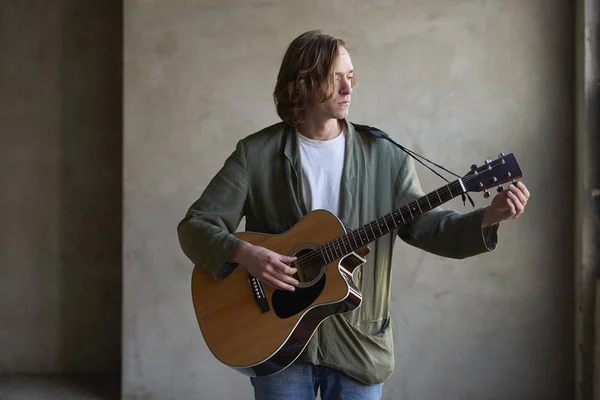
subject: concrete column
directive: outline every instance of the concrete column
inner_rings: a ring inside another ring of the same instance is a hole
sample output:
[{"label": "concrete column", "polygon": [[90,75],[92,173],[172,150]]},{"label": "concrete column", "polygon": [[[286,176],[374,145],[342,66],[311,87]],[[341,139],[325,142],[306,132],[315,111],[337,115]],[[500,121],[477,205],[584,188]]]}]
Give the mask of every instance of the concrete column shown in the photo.
[{"label": "concrete column", "polygon": [[599,54],[598,49],[598,0],[579,0],[578,4],[577,17],[576,52],[577,66],[576,71],[577,111],[576,160],[576,232],[575,236],[576,294],[576,320],[577,400],[600,399],[600,362],[600,331],[596,328],[600,322],[600,308],[596,306],[598,300],[596,295],[599,282],[600,262],[600,166],[598,159],[600,152],[599,127],[599,97],[600,81],[598,73]]}]

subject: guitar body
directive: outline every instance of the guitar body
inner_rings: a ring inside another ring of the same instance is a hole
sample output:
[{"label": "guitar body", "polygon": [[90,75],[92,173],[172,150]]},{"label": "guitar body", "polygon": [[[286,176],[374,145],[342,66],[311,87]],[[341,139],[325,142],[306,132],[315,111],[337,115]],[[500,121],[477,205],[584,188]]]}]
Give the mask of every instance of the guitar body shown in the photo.
[{"label": "guitar body", "polygon": [[360,305],[362,297],[352,278],[353,269],[365,263],[367,248],[360,249],[326,265],[317,257],[319,246],[331,241],[346,233],[346,227],[332,214],[323,210],[317,210],[308,214],[287,232],[279,235],[271,235],[245,232],[236,234],[238,238],[255,245],[264,247],[283,255],[295,256],[299,259],[296,267],[298,271],[296,278],[300,283],[294,292],[273,289],[250,277],[245,268],[238,266],[223,280],[217,281],[204,269],[195,266],[192,277],[192,296],[197,319],[207,345],[216,358],[225,364],[246,375],[259,377],[274,374],[286,368],[301,354],[320,323],[330,316],[352,310]]}]

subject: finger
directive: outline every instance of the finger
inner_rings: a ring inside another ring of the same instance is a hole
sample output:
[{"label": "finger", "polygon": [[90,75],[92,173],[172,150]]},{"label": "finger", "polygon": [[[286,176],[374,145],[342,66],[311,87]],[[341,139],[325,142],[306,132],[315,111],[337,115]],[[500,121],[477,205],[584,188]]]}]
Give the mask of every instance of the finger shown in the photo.
[{"label": "finger", "polygon": [[511,192],[508,192],[505,204],[507,214],[509,219],[512,219],[516,213],[515,202],[511,194]]},{"label": "finger", "polygon": [[[275,263],[274,264],[276,268],[277,269],[284,273],[284,274],[291,275],[297,272],[297,268],[288,266],[282,259],[284,258],[289,259],[296,259],[296,257],[292,257],[280,256],[282,257],[279,262]],[[294,261],[290,261],[290,263],[292,262]]]},{"label": "finger", "polygon": [[299,282],[294,278],[288,275],[277,270],[275,270],[270,274],[274,277],[280,281],[293,286],[297,286]]},{"label": "finger", "polygon": [[521,204],[520,203],[516,197],[511,191],[508,198],[507,199],[507,204],[508,204],[511,216],[510,219],[515,219],[518,217],[517,204]]},{"label": "finger", "polygon": [[518,215],[522,214],[524,212],[525,204],[528,201],[524,198],[524,194],[519,191],[520,192],[516,193],[511,192],[512,199],[514,200],[514,204],[516,211]]},{"label": "finger", "polygon": [[276,265],[275,268],[277,271],[289,276],[294,274],[297,272],[297,268],[291,267],[288,266],[282,263],[280,263]]},{"label": "finger", "polygon": [[[266,272],[276,279],[285,283],[288,284],[295,286],[298,284],[298,281],[294,278],[289,275],[284,273],[279,270],[279,266],[275,266],[271,265],[266,267]],[[280,265],[287,268],[284,264]]]},{"label": "finger", "polygon": [[262,279],[261,280],[265,281],[267,284],[273,288],[278,289],[289,291],[294,291],[295,287],[292,285],[287,284],[278,279],[267,271],[264,271],[262,275],[261,274]]},{"label": "finger", "polygon": [[529,199],[530,195],[530,193],[527,188],[525,184],[520,181],[516,183],[518,184],[517,185],[521,190],[524,194],[527,199]]},{"label": "finger", "polygon": [[293,257],[282,255],[280,255],[279,259],[284,263],[288,264],[293,262],[297,260],[297,257]]},{"label": "finger", "polygon": [[527,199],[525,194],[518,188],[514,186],[511,186],[510,189],[510,193],[512,193],[517,196],[517,197],[519,201],[523,206],[527,203]]}]

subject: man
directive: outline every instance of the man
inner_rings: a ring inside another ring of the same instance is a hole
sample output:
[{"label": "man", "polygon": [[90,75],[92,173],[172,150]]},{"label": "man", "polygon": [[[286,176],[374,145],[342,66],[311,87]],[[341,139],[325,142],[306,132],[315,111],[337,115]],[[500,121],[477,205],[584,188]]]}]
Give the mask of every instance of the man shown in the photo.
[{"label": "man", "polygon": [[[292,275],[297,271],[288,265],[296,259],[242,241],[232,235],[244,215],[247,231],[277,234],[287,231],[307,213],[316,209],[329,210],[350,226],[357,227],[423,195],[411,158],[386,141],[374,137],[362,127],[356,127],[346,119],[356,78],[351,60],[343,40],[312,30],[301,35],[290,44],[283,59],[274,92],[277,111],[283,121],[244,138],[177,227],[182,249],[195,265],[205,268],[217,279],[223,279],[234,265],[239,265],[266,284],[282,290],[293,290],[298,283]],[[381,397],[383,383],[392,373],[394,364],[392,334],[389,313],[390,304],[392,253],[396,235],[387,235],[372,243],[367,263],[354,275],[364,297],[361,306],[354,311],[327,318],[320,326],[298,360],[277,375],[251,379],[257,399],[313,399],[320,387],[322,399],[377,399]],[[521,182],[496,195],[490,206],[466,214],[436,209],[395,231],[403,241],[444,257],[463,258],[493,250],[496,244],[498,224],[504,220],[516,218],[523,212],[530,194]]]}]

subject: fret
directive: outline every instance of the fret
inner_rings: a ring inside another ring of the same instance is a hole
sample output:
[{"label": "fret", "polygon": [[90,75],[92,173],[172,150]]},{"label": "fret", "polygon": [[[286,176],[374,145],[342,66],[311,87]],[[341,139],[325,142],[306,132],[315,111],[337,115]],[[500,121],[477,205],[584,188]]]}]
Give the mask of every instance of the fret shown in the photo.
[{"label": "fret", "polygon": [[371,230],[373,234],[373,239],[377,238],[376,237],[376,235],[373,229],[372,224],[373,223],[368,223],[369,227]]},{"label": "fret", "polygon": [[[365,237],[368,237],[366,233],[366,228],[364,227],[363,226],[362,230],[364,233]],[[361,241],[361,245],[364,244],[366,243],[363,240],[362,236],[360,236]]]},{"label": "fret", "polygon": [[[342,251],[339,245],[339,241],[337,240],[336,239],[333,243],[333,248],[335,253],[336,259],[340,257],[342,255]],[[339,250],[339,254],[338,256],[338,252]]]},{"label": "fret", "polygon": [[429,200],[428,195],[425,196],[425,197],[429,205],[430,209],[433,209],[433,206],[432,206],[430,201]]},{"label": "fret", "polygon": [[[344,237],[343,237],[337,241],[341,242],[340,243],[340,247],[339,245],[341,252],[342,250],[344,255],[345,254],[348,254],[348,252],[344,242]],[[342,249],[342,244],[343,246],[343,250]]]},{"label": "fret", "polygon": [[325,255],[323,250],[323,246],[320,246],[319,249],[321,253],[321,256],[325,264],[328,264],[329,262],[328,260],[327,262],[327,257]]},{"label": "fret", "polygon": [[442,205],[443,201],[438,192],[438,190],[435,190],[436,195],[437,194],[440,201],[440,205],[441,203]]},{"label": "fret", "polygon": [[384,223],[388,232],[391,230],[387,224],[386,219],[384,216],[383,221]]},{"label": "fret", "polygon": [[423,214],[423,212],[420,206],[419,201],[419,200],[416,201],[417,207],[418,207],[421,214]]},{"label": "fret", "polygon": [[401,208],[399,208],[398,211],[402,219],[403,223],[405,223],[405,218],[404,220],[403,214],[401,210]]},{"label": "fret", "polygon": [[353,231],[351,236],[353,236],[351,237],[355,240],[354,241],[356,248],[359,248],[360,247],[357,242],[355,236],[355,232],[357,231]]},{"label": "fret", "polygon": [[409,206],[405,207],[407,208],[412,219],[413,218],[415,217],[413,216]]},{"label": "fret", "polygon": [[[344,245],[346,249],[346,253],[350,253],[353,250],[352,245],[348,236],[349,235],[345,235],[344,239],[345,241]],[[349,247],[350,251],[347,250]],[[346,245],[346,241],[347,243],[347,248]]]},{"label": "fret", "polygon": [[337,240],[335,241],[334,242],[334,249],[336,257],[336,259],[342,256],[343,255],[343,251],[340,246],[340,244],[338,240]]},{"label": "fret", "polygon": [[328,256],[331,256],[332,257],[329,262],[331,262],[336,258],[333,258],[333,253],[332,253],[330,248],[328,247],[330,246],[325,246],[325,249],[326,251],[329,250],[329,252]]},{"label": "fret", "polygon": [[377,222],[380,220],[376,220],[376,223],[378,227],[380,234],[381,235],[385,234],[384,233],[381,228],[380,222]]},{"label": "fret", "polygon": [[335,244],[335,240],[334,242],[330,242],[330,247],[329,247],[333,257],[332,260],[332,261],[338,258],[337,249],[336,251]]},{"label": "fret", "polygon": [[[338,244],[334,247],[339,250],[341,254],[339,257],[346,255],[350,253],[354,250],[360,247],[356,241],[354,234],[355,231],[351,231],[334,241]],[[351,247],[353,246],[350,238],[354,239],[354,242],[356,246],[355,248]]]}]

